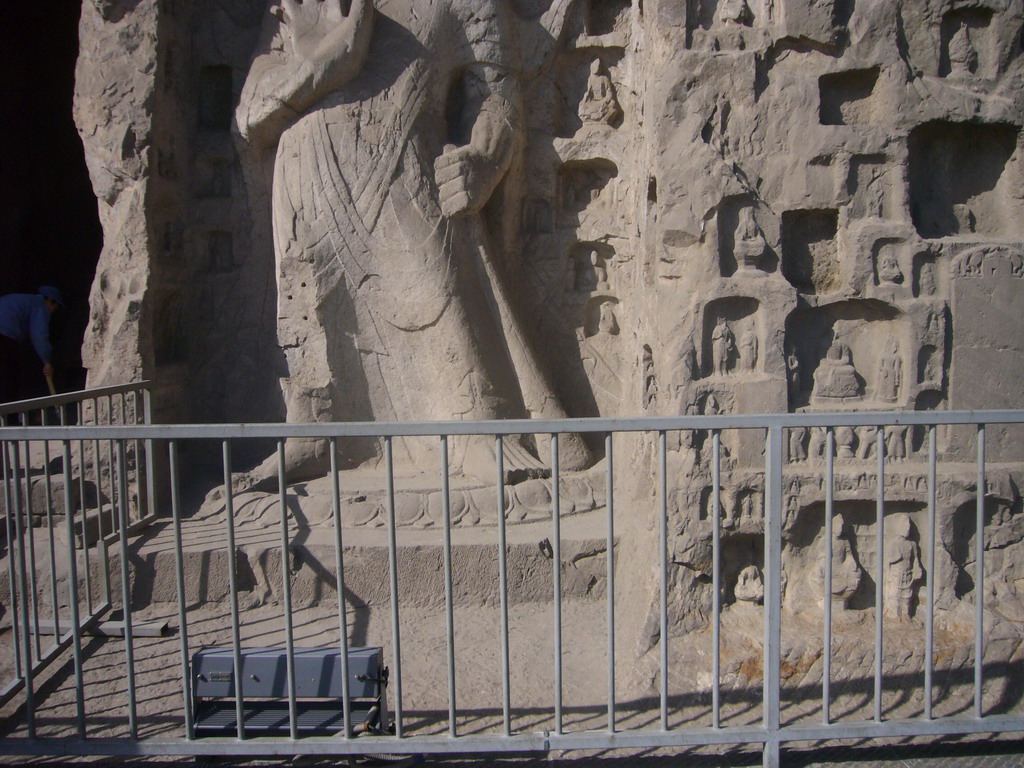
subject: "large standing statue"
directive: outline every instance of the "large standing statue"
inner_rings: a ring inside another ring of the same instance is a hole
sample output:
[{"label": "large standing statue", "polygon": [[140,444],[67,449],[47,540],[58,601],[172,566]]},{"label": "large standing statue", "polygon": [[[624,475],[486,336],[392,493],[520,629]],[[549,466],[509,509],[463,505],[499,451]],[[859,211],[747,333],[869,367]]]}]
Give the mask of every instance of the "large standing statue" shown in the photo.
[{"label": "large standing statue", "polygon": [[[272,206],[278,289],[278,336],[289,366],[283,385],[288,421],[479,419],[564,416],[504,293],[492,239],[480,214],[512,164],[522,139],[516,50],[503,0],[376,0],[353,0],[347,15],[340,0],[283,0],[266,21],[261,49],[251,65],[236,114],[238,132],[258,150],[274,151]],[[286,467],[291,480],[323,473],[328,457],[323,441],[290,441]],[[463,446],[464,469],[491,475],[493,463],[489,439]],[[420,465],[429,455],[427,441],[396,442],[396,460]],[[589,459],[581,439],[572,435],[563,443],[562,466],[578,469]],[[349,445],[344,458],[351,464],[374,456],[374,447]]]}]

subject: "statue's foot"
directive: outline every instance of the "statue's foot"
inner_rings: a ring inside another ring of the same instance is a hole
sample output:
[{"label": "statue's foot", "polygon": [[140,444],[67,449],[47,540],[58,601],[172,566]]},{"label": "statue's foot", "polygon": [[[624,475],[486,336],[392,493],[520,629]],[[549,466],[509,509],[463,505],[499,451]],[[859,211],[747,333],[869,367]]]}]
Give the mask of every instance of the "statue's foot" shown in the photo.
[{"label": "statue's foot", "polygon": [[[294,438],[285,441],[284,478],[286,485],[323,476],[330,471],[330,441],[320,439]],[[278,489],[280,480],[279,454],[275,451],[258,466],[247,472],[233,474],[232,479],[232,491],[237,494],[247,491],[257,491],[270,492]]]}]

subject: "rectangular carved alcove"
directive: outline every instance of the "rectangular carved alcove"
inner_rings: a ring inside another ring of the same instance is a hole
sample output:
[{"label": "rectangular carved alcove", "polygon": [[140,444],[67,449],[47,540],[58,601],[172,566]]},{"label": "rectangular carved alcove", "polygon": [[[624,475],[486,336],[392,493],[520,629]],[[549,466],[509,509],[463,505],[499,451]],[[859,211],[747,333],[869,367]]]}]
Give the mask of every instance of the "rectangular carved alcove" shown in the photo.
[{"label": "rectangular carved alcove", "polygon": [[934,121],[916,127],[909,135],[910,197],[913,223],[921,237],[936,238],[959,235],[1013,236],[1024,230],[1019,202],[1013,189],[1019,189],[1019,179],[1012,178],[1010,159],[1016,152],[1019,130],[1016,126],[1003,123],[981,124]]}]

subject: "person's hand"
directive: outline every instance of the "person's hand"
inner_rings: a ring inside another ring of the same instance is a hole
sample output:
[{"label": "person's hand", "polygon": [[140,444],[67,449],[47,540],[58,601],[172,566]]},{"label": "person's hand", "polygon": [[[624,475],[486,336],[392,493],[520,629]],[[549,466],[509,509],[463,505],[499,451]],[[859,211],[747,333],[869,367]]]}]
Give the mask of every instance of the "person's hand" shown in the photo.
[{"label": "person's hand", "polygon": [[44,377],[48,379],[53,377],[54,373],[54,366],[50,363],[45,363],[43,366],[43,371]]}]

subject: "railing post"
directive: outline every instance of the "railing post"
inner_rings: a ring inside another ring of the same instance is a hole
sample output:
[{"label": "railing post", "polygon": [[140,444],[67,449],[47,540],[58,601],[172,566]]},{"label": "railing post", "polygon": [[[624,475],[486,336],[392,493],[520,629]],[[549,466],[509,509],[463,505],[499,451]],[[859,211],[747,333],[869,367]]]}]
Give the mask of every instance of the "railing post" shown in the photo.
[{"label": "railing post", "polygon": [[782,516],[783,426],[776,424],[767,429],[765,457],[765,519],[764,560],[765,568],[763,680],[763,722],[766,738],[763,750],[763,765],[767,768],[778,768],[780,755],[779,729],[780,725],[780,662],[781,640],[781,572]]}]

